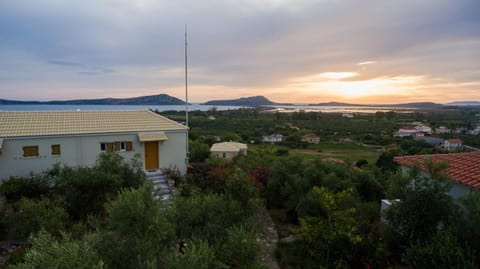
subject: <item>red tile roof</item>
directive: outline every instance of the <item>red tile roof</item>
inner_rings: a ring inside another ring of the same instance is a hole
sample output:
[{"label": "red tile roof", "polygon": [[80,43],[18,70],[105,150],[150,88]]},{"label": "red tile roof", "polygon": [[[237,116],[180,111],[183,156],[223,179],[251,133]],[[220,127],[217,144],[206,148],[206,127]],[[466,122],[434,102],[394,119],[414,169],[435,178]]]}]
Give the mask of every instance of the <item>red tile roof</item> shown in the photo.
[{"label": "red tile roof", "polygon": [[448,141],[450,143],[454,143],[461,144],[463,141],[459,139],[448,139],[445,141]]},{"label": "red tile roof", "polygon": [[475,152],[464,153],[442,154],[423,155],[403,156],[395,157],[394,160],[401,165],[411,165],[416,164],[420,166],[422,170],[426,170],[425,160],[431,159],[435,163],[444,161],[448,162],[448,167],[446,170],[446,175],[460,183],[480,190],[480,151],[473,151]]}]

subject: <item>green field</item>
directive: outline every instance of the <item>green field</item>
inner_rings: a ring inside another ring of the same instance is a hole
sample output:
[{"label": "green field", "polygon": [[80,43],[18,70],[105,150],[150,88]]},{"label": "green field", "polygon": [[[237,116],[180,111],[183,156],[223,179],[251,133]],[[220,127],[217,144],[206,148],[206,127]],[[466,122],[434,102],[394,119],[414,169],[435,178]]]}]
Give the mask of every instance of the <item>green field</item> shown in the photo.
[{"label": "green field", "polygon": [[[366,160],[370,163],[375,163],[379,155],[383,152],[383,148],[378,146],[361,145],[353,143],[346,144],[342,143],[332,143],[325,142],[315,145],[311,145],[305,149],[289,149],[289,154],[301,155],[307,158],[314,158],[318,157],[327,158],[334,158],[342,160],[350,164],[362,159]],[[272,145],[257,145],[249,144],[249,150],[268,150],[274,153],[278,149],[286,149],[285,147]]]}]

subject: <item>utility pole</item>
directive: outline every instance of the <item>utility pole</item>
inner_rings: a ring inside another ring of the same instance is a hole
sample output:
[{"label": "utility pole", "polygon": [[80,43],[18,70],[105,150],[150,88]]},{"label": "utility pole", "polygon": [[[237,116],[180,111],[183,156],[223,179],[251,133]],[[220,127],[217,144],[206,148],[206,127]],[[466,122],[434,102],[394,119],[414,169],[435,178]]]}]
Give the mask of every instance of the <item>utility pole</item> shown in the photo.
[{"label": "utility pole", "polygon": [[[187,26],[185,23],[185,56],[184,54],[185,62],[185,119],[186,117],[185,124],[188,129],[189,128],[189,124],[188,107],[188,83],[187,58]],[[186,162],[187,166],[189,162],[189,139],[188,135],[189,131],[187,128],[186,143]]]}]

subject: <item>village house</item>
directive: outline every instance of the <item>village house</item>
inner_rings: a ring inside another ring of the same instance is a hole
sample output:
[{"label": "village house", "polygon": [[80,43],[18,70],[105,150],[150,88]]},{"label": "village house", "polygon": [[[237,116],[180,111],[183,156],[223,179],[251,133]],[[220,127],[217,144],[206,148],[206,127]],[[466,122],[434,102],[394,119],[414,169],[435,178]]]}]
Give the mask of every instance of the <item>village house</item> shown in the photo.
[{"label": "village house", "polygon": [[247,145],[242,143],[236,142],[219,142],[221,143],[216,143],[212,145],[210,151],[212,154],[221,158],[231,159],[239,154],[247,155],[247,151],[248,149]]},{"label": "village house", "polygon": [[421,125],[411,126],[406,126],[399,128],[399,130],[392,135],[395,137],[410,137],[423,136],[426,134],[431,134],[432,132],[431,128],[427,126],[420,124]]},{"label": "village house", "polygon": [[463,141],[459,139],[446,139],[443,144],[443,148],[448,151],[452,151],[462,149],[463,145],[462,146]]},{"label": "village house", "polygon": [[320,137],[318,135],[311,133],[303,135],[301,141],[313,144],[319,144],[320,140]]},{"label": "village house", "polygon": [[271,134],[273,135],[263,136],[262,142],[263,141],[265,143],[280,143],[284,141],[284,136],[281,134]]},{"label": "village house", "polygon": [[39,173],[57,163],[73,166],[92,166],[101,152],[116,152],[127,160],[133,159],[136,155],[143,164],[145,170],[152,171],[164,168],[177,168],[183,175],[186,171],[186,141],[188,133],[188,128],[180,124],[148,110],[139,110],[135,111],[48,111],[20,112],[0,111],[0,179],[4,180],[14,176],[27,176],[31,173]]},{"label": "village house", "polygon": [[451,130],[444,126],[441,126],[437,128],[436,127],[435,132],[437,134],[447,134],[451,133]]},{"label": "village house", "polygon": [[394,158],[394,161],[403,166],[418,165],[424,172],[428,172],[425,162],[430,159],[433,163],[446,162],[448,166],[445,172],[446,174],[454,183],[450,191],[450,195],[455,198],[458,198],[467,195],[470,191],[480,190],[480,151],[473,151],[475,152],[463,153],[437,154],[427,155],[398,156]]}]

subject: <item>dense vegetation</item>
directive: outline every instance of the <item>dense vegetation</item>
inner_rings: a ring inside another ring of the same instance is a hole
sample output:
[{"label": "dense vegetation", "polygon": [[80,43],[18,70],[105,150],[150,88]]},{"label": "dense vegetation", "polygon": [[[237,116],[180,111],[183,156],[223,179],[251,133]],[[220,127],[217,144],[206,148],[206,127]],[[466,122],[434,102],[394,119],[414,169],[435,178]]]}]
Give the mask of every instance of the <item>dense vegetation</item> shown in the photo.
[{"label": "dense vegetation", "polygon": [[197,184],[182,182],[181,194],[166,202],[154,200],[152,184],[147,182],[138,162],[125,162],[117,154],[101,154],[94,168],[57,166],[41,175],[29,178],[14,178],[3,183],[0,189],[7,199],[7,207],[0,221],[2,239],[26,240],[22,255],[10,261],[12,268],[220,268],[257,268],[258,245],[256,240],[257,228],[255,218],[257,189],[240,170],[232,173],[206,177],[211,184]]},{"label": "dense vegetation", "polygon": [[[0,236],[2,240],[21,240],[24,244],[20,251],[11,256],[8,263],[11,268],[263,268],[260,257],[258,208],[265,206],[273,219],[280,238],[275,253],[281,268],[385,268],[399,266],[418,268],[478,268],[480,263],[480,195],[477,191],[457,201],[448,194],[451,186],[443,174],[445,166],[428,164],[430,177],[413,167],[407,172],[399,169],[393,161],[395,155],[440,152],[435,147],[414,140],[392,138],[391,131],[412,120],[426,120],[431,124],[454,126],[458,124],[474,124],[476,119],[472,111],[462,112],[455,111],[448,115],[379,113],[375,115],[360,115],[350,120],[339,115],[318,113],[266,114],[259,110],[242,109],[234,111],[192,112],[190,152],[192,167],[186,176],[180,176],[173,171],[165,171],[175,180],[177,195],[167,202],[155,200],[151,183],[146,181],[141,164],[135,159],[127,161],[115,154],[102,154],[94,167],[71,167],[58,165],[40,175],[24,178],[12,178],[1,185],[0,190],[7,202],[0,220]],[[248,156],[237,156],[232,161],[209,157],[209,148],[214,142],[231,140],[250,142]],[[288,138],[278,145],[261,144],[261,136],[279,132]],[[322,143],[315,145],[300,142],[300,135],[311,132],[321,135]],[[382,214],[379,199],[402,199]],[[180,120],[181,114],[170,112],[169,117]],[[472,141],[479,144],[478,137],[469,137]],[[353,142],[340,142],[347,137]]]}]

